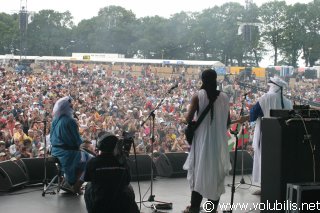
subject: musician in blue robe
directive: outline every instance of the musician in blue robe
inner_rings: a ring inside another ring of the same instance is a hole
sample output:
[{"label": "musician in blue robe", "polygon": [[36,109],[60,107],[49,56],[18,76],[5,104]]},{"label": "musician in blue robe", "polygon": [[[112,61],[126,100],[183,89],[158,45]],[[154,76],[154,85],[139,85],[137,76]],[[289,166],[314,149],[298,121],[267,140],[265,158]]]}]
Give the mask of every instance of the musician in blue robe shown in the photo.
[{"label": "musician in blue robe", "polygon": [[79,133],[79,129],[76,121],[73,116],[72,98],[68,96],[65,97],[61,98],[55,103],[53,110],[53,120],[51,126],[50,136],[50,140],[52,145],[52,149],[51,154],[59,159],[61,166],[61,168],[64,174],[64,179],[62,189],[75,193],[82,194],[80,189],[83,182],[79,179],[84,170],[84,165],[81,161],[81,152],[79,148],[83,141]]}]

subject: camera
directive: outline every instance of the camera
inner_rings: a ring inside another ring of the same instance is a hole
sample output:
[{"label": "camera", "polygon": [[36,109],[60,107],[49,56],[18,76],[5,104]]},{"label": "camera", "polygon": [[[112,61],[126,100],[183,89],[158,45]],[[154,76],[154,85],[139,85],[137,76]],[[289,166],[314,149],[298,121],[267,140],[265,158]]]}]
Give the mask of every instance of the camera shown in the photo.
[{"label": "camera", "polygon": [[123,157],[129,157],[130,150],[132,145],[134,142],[134,133],[130,133],[126,131],[123,131],[122,136],[119,140],[116,147],[118,156]]},{"label": "camera", "polygon": [[124,131],[122,135],[123,136],[118,138],[118,137],[111,133],[102,131],[98,134],[97,145],[97,149],[102,151],[105,152],[112,152],[113,154],[121,164],[125,164],[126,161],[129,156],[130,150],[134,140],[133,134]]}]

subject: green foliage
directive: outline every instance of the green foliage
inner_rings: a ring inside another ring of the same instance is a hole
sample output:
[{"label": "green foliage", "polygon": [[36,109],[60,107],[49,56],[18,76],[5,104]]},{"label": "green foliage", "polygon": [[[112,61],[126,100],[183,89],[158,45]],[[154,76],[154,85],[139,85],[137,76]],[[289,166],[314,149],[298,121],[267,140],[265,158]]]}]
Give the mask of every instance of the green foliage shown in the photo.
[{"label": "green foliage", "polygon": [[262,31],[261,33],[263,41],[266,42],[267,45],[271,45],[274,51],[274,65],[277,65],[278,59],[278,53],[279,47],[281,44],[283,40],[283,34],[285,30],[284,26],[286,18],[286,14],[287,6],[285,2],[286,1],[273,1],[263,4],[260,8],[260,18],[263,24],[262,27]]},{"label": "green foliage", "polygon": [[[132,30],[137,21],[134,14],[130,11],[128,11],[121,7],[115,6],[111,6],[100,9],[98,16],[92,19],[92,26],[89,26],[91,30],[86,34],[82,35],[84,36],[87,35],[87,42],[92,52],[103,53],[117,53],[121,54],[130,55],[128,51],[131,45],[135,40]],[[87,30],[84,27],[83,30]]]},{"label": "green foliage", "polygon": [[66,45],[71,41],[71,31],[72,27],[74,27],[71,14],[67,11],[68,12],[61,13],[51,10],[43,10],[38,13],[34,15],[33,21],[29,24],[28,29],[27,35],[28,45],[27,51],[28,55],[64,55],[67,47]]},{"label": "green foliage", "polygon": [[[190,60],[218,60],[228,65],[240,65],[257,66],[266,52],[267,47],[271,47],[274,58],[274,66],[279,63],[296,66],[300,55],[305,61],[306,65],[313,65],[320,57],[320,1],[316,0],[307,4],[287,5],[285,1],[276,0],[264,4],[259,7],[255,4],[246,5],[246,7],[238,3],[230,2],[195,13],[187,12],[174,13],[169,19],[157,16],[139,18],[131,11],[118,6],[112,6],[101,8],[96,16],[74,25],[72,16],[69,11],[61,13],[53,10],[43,10],[35,13],[31,22],[28,26],[26,37],[27,55],[51,55],[64,56],[69,55],[73,52],[114,53],[123,54],[127,57],[156,58]],[[0,13],[0,54],[7,54],[19,48],[20,39],[19,34],[19,19],[18,14],[9,15],[4,13]],[[245,33],[241,30],[241,25],[247,25]],[[247,23],[260,23],[259,27]]]},{"label": "green foliage", "polygon": [[284,57],[290,65],[297,66],[298,57],[300,56],[300,51],[304,45],[306,36],[306,28],[305,30],[307,13],[306,9],[306,5],[300,4],[296,4],[292,6],[288,6],[286,13],[286,21],[285,21],[282,44],[281,43],[280,49],[285,57]]},{"label": "green foliage", "polygon": [[4,13],[0,13],[0,54],[8,54],[18,48],[20,48],[16,45],[19,44],[19,29],[18,19],[17,15],[9,15]]}]

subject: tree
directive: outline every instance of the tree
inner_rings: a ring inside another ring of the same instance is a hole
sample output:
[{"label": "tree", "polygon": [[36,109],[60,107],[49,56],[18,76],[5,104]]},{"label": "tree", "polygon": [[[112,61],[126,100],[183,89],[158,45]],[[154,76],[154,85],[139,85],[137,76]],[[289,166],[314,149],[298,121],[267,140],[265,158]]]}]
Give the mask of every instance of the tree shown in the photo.
[{"label": "tree", "polygon": [[222,56],[221,60],[223,60],[226,65],[233,65],[235,59],[240,67],[242,64],[246,48],[245,44],[241,36],[238,35],[239,22],[242,18],[245,12],[245,8],[238,3],[224,3],[219,9],[216,15],[218,19],[218,24],[216,27],[217,33],[217,37],[219,40],[219,48],[222,52]]},{"label": "tree", "polygon": [[135,43],[133,44],[135,49],[136,49],[136,54],[139,55],[144,58],[161,58],[162,56],[162,51],[164,48],[163,40],[165,37],[165,32],[166,34],[165,28],[167,23],[167,19],[157,16],[153,16],[155,17],[146,17],[139,19],[139,23],[136,28],[134,34],[137,39]]},{"label": "tree", "polygon": [[29,24],[27,34],[28,54],[33,55],[66,55],[66,50],[64,45],[68,45],[71,40],[71,30],[74,25],[72,19],[72,17],[69,11],[63,13],[57,12],[53,10],[42,10],[34,15],[33,21]]},{"label": "tree", "polygon": [[6,14],[4,13],[0,13],[0,54],[7,54],[14,53],[14,50],[19,47],[19,29],[18,16],[17,14],[11,15]]},{"label": "tree", "polygon": [[319,14],[320,8],[320,0],[316,0],[306,5],[306,15],[305,20],[306,18],[305,26],[306,32],[306,36],[304,40],[303,51],[303,57],[305,61],[306,66],[312,66],[314,65],[316,61],[320,59],[320,12]]},{"label": "tree", "polygon": [[202,13],[196,13],[194,21],[193,20],[192,25],[188,42],[192,48],[190,51],[193,57],[192,59],[201,60],[208,60],[209,56],[211,60],[214,59],[216,60],[220,56],[218,33],[217,31],[218,19],[216,15],[218,11],[218,7],[213,7],[215,8],[203,10]]},{"label": "tree", "polygon": [[263,40],[266,44],[266,45],[270,45],[273,48],[274,64],[276,66],[278,62],[278,50],[279,48],[282,44],[283,40],[283,36],[284,26],[286,19],[286,14],[287,6],[285,1],[273,1],[261,5],[260,10],[260,19],[262,22],[262,33],[261,33]]},{"label": "tree", "polygon": [[171,59],[189,59],[190,55],[189,54],[191,49],[191,45],[189,41],[192,25],[195,19],[194,13],[181,12],[172,15],[169,19],[164,25],[164,30],[165,32],[163,40],[162,49],[162,53],[166,58]]},{"label": "tree", "polygon": [[135,40],[134,33],[132,32],[132,28],[137,22],[135,15],[130,11],[118,6],[109,6],[99,10],[98,16],[93,18],[93,23],[94,27],[93,32],[88,34],[88,43],[92,50],[99,53],[116,53],[123,54],[128,56],[129,52],[127,51]]},{"label": "tree", "polygon": [[83,20],[79,22],[77,27],[73,28],[72,33],[72,38],[75,40],[73,48],[74,52],[90,53],[95,51],[93,46],[95,42],[92,42],[92,39],[94,39],[95,28],[95,19],[97,18],[92,18],[88,20]]},{"label": "tree", "polygon": [[[258,65],[267,47],[272,46],[275,66],[279,63],[281,57],[281,63],[296,66],[298,60],[301,56],[305,61],[306,66],[314,65],[320,57],[320,0],[315,0],[308,4],[296,4],[292,6],[287,6],[285,1],[274,1],[263,4],[259,9],[254,3],[249,3],[244,7],[238,3],[230,2],[194,13],[188,12],[175,13],[169,19],[157,16],[150,16],[137,19],[133,12],[118,6],[112,6],[101,8],[96,16],[86,20],[82,20],[76,27],[73,23],[69,10],[62,13],[51,10],[43,10],[34,14],[32,22],[28,25],[27,36],[27,55],[69,55],[73,52],[114,53],[123,54],[127,57],[155,58],[185,60],[218,60],[223,62],[227,65]],[[9,15],[1,12],[0,17],[0,54],[6,54],[19,48],[19,23],[18,14]],[[260,28],[251,23],[261,22]],[[238,35],[243,25],[244,33]]]},{"label": "tree", "polygon": [[286,12],[286,20],[284,23],[284,28],[283,32],[282,43],[280,47],[284,57],[284,61],[287,61],[287,64],[292,66],[297,67],[297,62],[301,51],[304,45],[306,36],[306,28],[305,30],[307,13],[305,4],[301,4],[297,3],[298,4],[288,6]]}]

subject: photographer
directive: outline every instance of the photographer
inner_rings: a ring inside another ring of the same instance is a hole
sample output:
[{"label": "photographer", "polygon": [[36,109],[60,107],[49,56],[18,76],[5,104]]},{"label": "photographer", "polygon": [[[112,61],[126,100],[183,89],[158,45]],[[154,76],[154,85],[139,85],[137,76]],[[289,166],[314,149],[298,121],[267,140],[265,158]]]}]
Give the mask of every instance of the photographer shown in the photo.
[{"label": "photographer", "polygon": [[107,132],[102,132],[98,135],[97,148],[99,149],[99,153],[97,157],[90,160],[87,164],[84,176],[84,181],[88,182],[85,191],[85,200],[88,213],[112,212],[133,213],[137,213],[139,212],[137,204],[135,202],[134,192],[129,183],[131,178],[129,168],[126,162],[120,163],[118,157],[115,153],[118,151],[116,146],[119,141],[115,135]]}]

